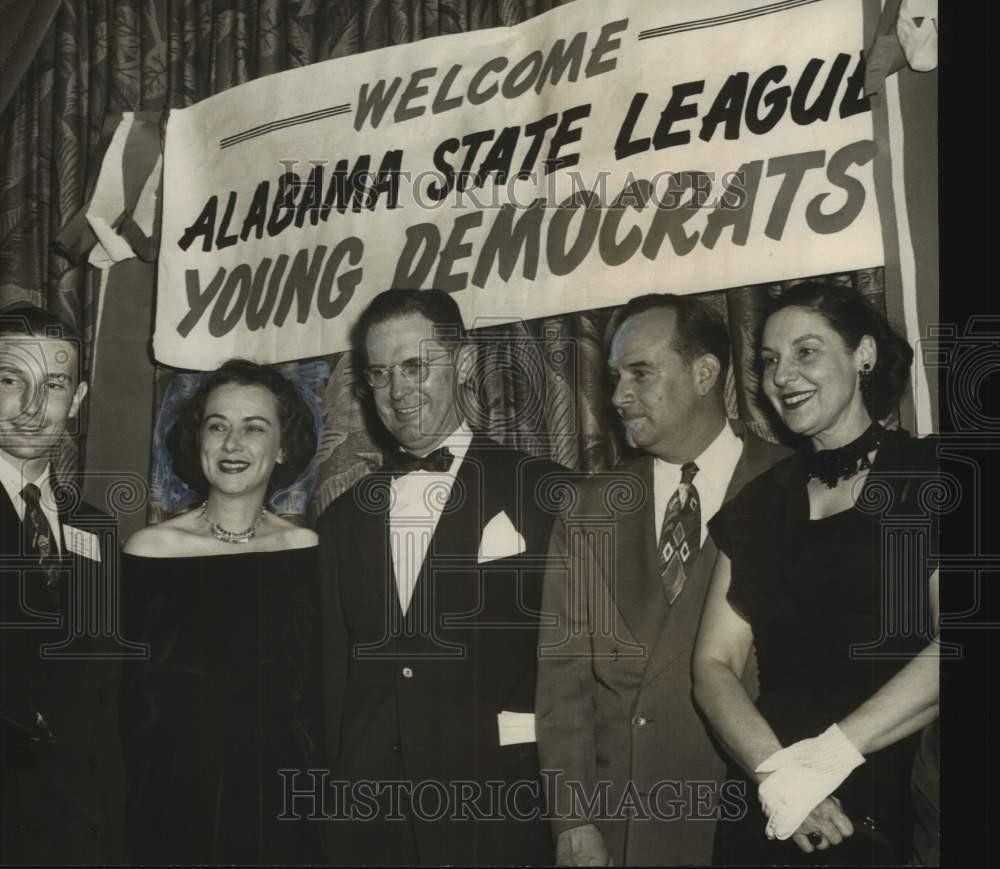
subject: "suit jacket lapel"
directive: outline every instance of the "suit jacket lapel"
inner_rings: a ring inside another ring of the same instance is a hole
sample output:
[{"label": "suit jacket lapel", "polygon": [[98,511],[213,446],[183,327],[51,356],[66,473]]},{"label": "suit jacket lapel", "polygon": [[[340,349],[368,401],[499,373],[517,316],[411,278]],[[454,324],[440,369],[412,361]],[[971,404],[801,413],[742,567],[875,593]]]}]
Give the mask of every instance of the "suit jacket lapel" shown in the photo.
[{"label": "suit jacket lapel", "polygon": [[477,435],[473,439],[460,465],[450,491],[448,500],[436,526],[421,572],[421,579],[431,554],[448,555],[475,556],[478,552],[483,528],[490,517],[484,515],[487,506],[484,502],[484,492],[483,477],[486,472],[488,458],[481,446],[482,437]]},{"label": "suit jacket lapel", "polygon": [[358,557],[355,563],[362,578],[362,585],[377,598],[379,609],[374,612],[384,611],[387,603],[395,599],[395,606],[399,606],[390,544],[389,505],[391,501],[390,476],[377,472],[359,481],[355,495],[357,509],[354,527],[344,539],[359,553],[364,553],[366,557]]},{"label": "suit jacket lapel", "polygon": [[[5,487],[0,484],[0,535],[1,555],[17,557],[21,559],[16,568],[5,580],[5,590],[10,597],[5,597],[0,618],[14,622],[47,627],[58,625],[62,617],[56,613],[55,604],[49,593],[43,586],[39,571],[35,570],[36,556],[30,556],[25,547],[26,521],[19,518],[17,511]],[[55,574],[58,585],[58,599],[64,608],[67,597],[67,579],[64,562]],[[62,537],[59,538],[61,558],[73,557],[67,551]],[[22,602],[19,586],[29,596]],[[24,584],[25,577],[34,577],[37,581],[32,580]],[[61,527],[65,520],[60,512],[59,522]],[[19,582],[15,577],[23,572],[22,578]],[[62,531],[53,529],[54,534]]]},{"label": "suit jacket lapel", "polygon": [[19,552],[21,547],[21,523],[14,505],[7,493],[6,488],[0,485],[0,530],[2,551],[3,555],[13,555]]},{"label": "suit jacket lapel", "polygon": [[[70,519],[69,513],[67,509],[69,501],[74,500],[67,497],[56,498],[58,517],[58,528],[53,530],[58,539],[60,551],[63,557],[70,557],[73,555],[67,549],[65,528]],[[55,482],[52,476],[50,476],[50,487],[54,486]],[[79,490],[75,489],[74,494],[79,496]]]},{"label": "suit jacket lapel", "polygon": [[468,569],[468,560],[477,555],[484,525],[489,517],[484,516],[485,507],[483,493],[486,488],[482,481],[488,457],[482,447],[482,436],[476,435],[471,441],[453,482],[446,505],[439,518],[417,577],[410,606],[407,611],[407,618],[412,619],[418,610],[415,602],[421,601],[421,611],[436,619],[443,613],[461,612],[468,608],[462,601],[442,599],[448,588],[455,588],[453,583],[435,581],[435,564],[439,565],[441,557],[458,556],[462,559],[461,568]]},{"label": "suit jacket lapel", "polygon": [[[27,520],[27,516],[23,519],[19,519],[17,511],[5,487],[0,484],[0,514],[2,514],[3,540],[3,550],[6,555],[21,551],[21,540]],[[63,530],[68,521],[69,517],[67,506],[74,501],[75,497],[63,497],[56,499],[58,528],[51,528],[53,534],[57,539],[57,550],[59,557],[64,558],[71,556],[66,547],[65,535]],[[54,482],[50,472],[49,486],[53,488]]]},{"label": "suit jacket lapel", "polygon": [[[673,663],[684,653],[690,651],[695,638],[707,590],[718,554],[717,546],[709,535],[703,544],[681,594],[675,603],[669,615],[670,624],[661,633],[643,679],[645,684]],[[727,502],[763,469],[763,457],[758,455],[756,438],[740,424],[730,421],[730,425],[743,442],[743,449],[726,491],[724,502]]]},{"label": "suit jacket lapel", "polygon": [[654,525],[653,462],[651,457],[646,456],[625,465],[625,469],[638,476],[644,488],[645,497],[641,508],[621,516],[614,524],[613,557],[614,575],[604,577],[618,610],[636,639],[651,651],[660,637],[667,614],[667,604],[662,589]]}]

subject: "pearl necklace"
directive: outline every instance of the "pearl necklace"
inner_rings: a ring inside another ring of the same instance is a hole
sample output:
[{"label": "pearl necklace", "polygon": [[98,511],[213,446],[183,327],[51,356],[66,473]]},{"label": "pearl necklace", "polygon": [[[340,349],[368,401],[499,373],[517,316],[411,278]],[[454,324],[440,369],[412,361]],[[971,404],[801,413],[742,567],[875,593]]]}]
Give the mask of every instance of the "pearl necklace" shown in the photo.
[{"label": "pearl necklace", "polygon": [[210,519],[207,515],[207,500],[200,506],[200,516],[208,525],[214,538],[221,542],[229,544],[245,544],[254,539],[266,513],[266,509],[262,506],[254,524],[246,530],[238,532],[229,531]]}]

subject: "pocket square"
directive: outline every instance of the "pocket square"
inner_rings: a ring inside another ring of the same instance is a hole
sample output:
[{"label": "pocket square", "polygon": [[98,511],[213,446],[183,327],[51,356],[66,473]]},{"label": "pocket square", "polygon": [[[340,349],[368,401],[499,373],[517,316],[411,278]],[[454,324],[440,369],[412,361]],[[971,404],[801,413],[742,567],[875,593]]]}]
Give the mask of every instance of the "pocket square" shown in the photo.
[{"label": "pocket square", "polygon": [[478,564],[523,553],[527,549],[524,539],[514,526],[505,512],[501,511],[492,518],[483,531],[477,558]]},{"label": "pocket square", "polygon": [[534,713],[502,711],[498,715],[499,745],[503,746],[536,742],[535,727],[535,717]]}]

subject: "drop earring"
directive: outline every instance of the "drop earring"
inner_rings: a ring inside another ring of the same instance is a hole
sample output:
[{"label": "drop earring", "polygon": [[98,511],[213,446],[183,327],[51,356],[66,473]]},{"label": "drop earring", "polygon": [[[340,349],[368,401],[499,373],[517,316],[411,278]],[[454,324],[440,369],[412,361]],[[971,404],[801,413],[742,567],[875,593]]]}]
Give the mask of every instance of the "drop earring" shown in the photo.
[{"label": "drop earring", "polygon": [[863,397],[866,402],[870,399],[873,385],[873,372],[871,364],[865,361],[858,373],[859,381],[859,387]]}]

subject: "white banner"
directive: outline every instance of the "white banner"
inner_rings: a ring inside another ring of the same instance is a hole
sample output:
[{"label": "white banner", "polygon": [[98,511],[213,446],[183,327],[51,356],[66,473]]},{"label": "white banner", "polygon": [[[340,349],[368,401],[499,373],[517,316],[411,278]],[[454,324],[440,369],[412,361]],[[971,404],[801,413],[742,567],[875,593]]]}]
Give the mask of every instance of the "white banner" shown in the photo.
[{"label": "white banner", "polygon": [[372,296],[390,286],[440,287],[454,293],[470,326],[613,305],[649,291],[696,292],[880,265],[884,258],[872,173],[874,152],[871,113],[863,94],[862,0],[788,0],[766,4],[736,0],[579,0],[515,27],[446,36],[313,65],[256,80],[169,115],[154,351],[161,364],[205,370],[236,354],[268,363],[325,354],[350,347],[350,329]]}]

